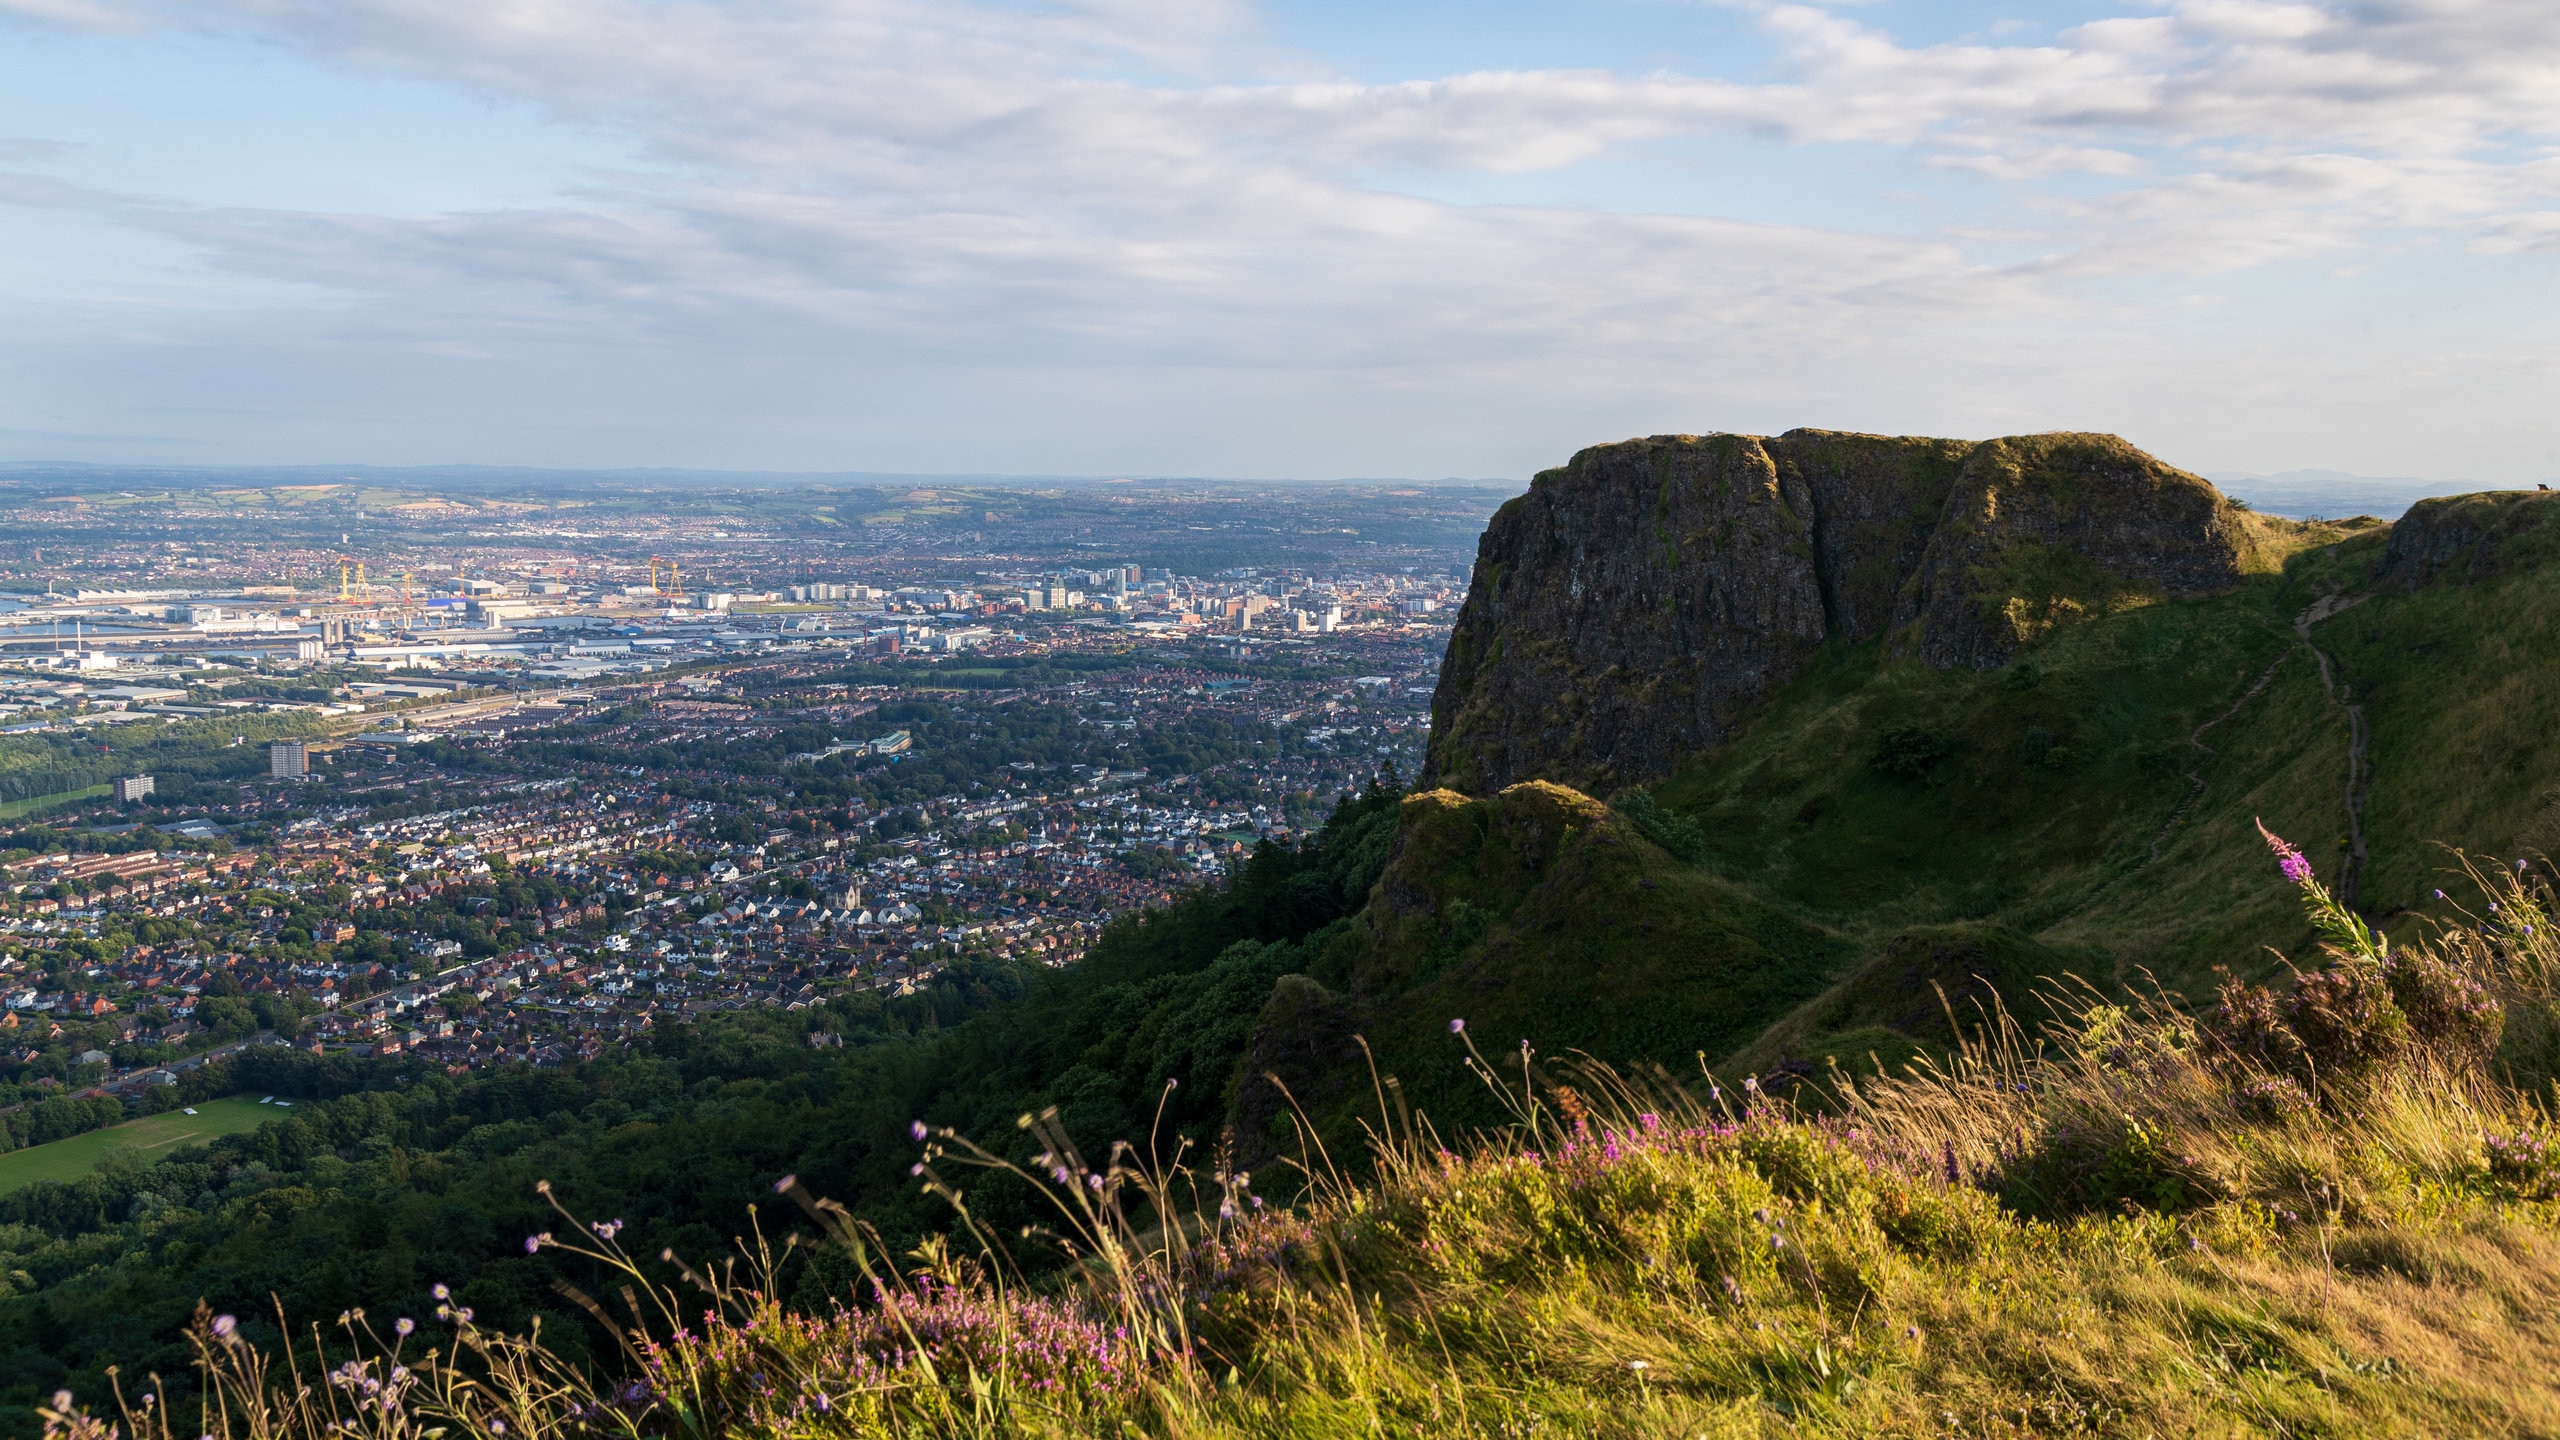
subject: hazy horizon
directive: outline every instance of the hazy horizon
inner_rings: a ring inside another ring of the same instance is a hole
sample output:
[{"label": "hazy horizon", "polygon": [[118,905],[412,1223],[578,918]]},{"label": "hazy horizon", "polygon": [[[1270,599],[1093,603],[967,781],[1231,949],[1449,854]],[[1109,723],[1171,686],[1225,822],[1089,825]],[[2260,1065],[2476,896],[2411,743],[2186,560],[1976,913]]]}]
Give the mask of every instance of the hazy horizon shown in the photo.
[{"label": "hazy horizon", "polygon": [[[555,467],[463,464],[391,466],[361,464],[166,466],[54,461],[0,461],[0,484],[56,478],[68,483],[191,479],[205,484],[259,479],[326,484],[334,477],[348,482],[406,484],[597,484],[764,487],[928,485],[1025,489],[1116,485],[1352,488],[1386,486],[1517,491],[1526,487],[1528,476],[1398,476],[1078,475],[914,471],[730,470],[694,467]],[[2279,472],[2196,471],[2224,491],[2274,513],[2336,516],[2354,513],[2396,514],[2418,498],[2509,488],[2458,477],[2374,476],[2329,469],[2301,468]]]}]

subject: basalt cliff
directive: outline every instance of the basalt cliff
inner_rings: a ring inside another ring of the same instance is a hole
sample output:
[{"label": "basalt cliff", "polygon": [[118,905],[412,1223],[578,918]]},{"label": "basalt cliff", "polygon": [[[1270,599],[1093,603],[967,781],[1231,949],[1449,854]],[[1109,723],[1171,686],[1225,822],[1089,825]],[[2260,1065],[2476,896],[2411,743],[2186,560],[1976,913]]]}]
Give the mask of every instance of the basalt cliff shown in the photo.
[{"label": "basalt cliff", "polygon": [[1472,592],[1455,626],[1436,695],[1425,783],[1483,795],[1534,777],[1601,794],[1662,778],[1679,760],[1724,742],[1763,697],[1802,674],[1827,647],[1889,637],[1889,649],[1939,668],[1992,669],[2056,626],[2149,603],[2219,594],[2264,565],[2258,520],[2203,481],[2106,434],[2045,434],[1973,442],[1798,430],[1778,436],[1661,436],[1587,448],[1498,512],[1482,538]]}]

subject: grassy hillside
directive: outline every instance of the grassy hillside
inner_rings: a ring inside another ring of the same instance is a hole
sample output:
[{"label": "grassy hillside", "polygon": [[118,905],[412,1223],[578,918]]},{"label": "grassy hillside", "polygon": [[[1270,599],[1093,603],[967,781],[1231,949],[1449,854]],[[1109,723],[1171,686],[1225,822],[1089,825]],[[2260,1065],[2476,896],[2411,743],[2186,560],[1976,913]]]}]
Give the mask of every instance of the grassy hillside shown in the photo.
[{"label": "grassy hillside", "polygon": [[[2132,604],[2052,628],[2000,670],[1942,669],[1899,656],[1889,640],[1832,648],[1726,744],[1613,810],[1573,791],[1534,782],[1479,801],[1440,791],[1407,801],[1394,860],[1356,931],[1275,996],[1255,1063],[1278,1074],[1316,1114],[1333,1114],[1372,1090],[1352,1035],[1443,1115],[1479,1117],[1482,1099],[1429,1037],[1464,1016],[1491,1042],[1579,1049],[1609,1060],[1809,1074],[1833,1061],[1892,1067],[1950,1039],[1950,1009],[2000,993],[2021,1004],[2041,976],[2078,975],[2113,991],[2153,980],[2201,997],[2224,968],[2255,975],[2312,953],[2313,934],[2283,898],[2258,884],[2258,819],[2305,842],[2319,871],[2394,934],[2417,934],[2459,849],[2492,856],[2560,842],[2560,640],[2560,505],[2486,496],[2468,512],[2421,517],[2455,561],[2394,572],[2389,526],[2255,523],[2242,583],[2210,599]],[[1279,1121],[1286,1106],[1246,1101],[1248,1137]]]},{"label": "grassy hillside", "polygon": [[1364,1038],[1379,1070],[1396,1076],[1407,1098],[1452,1125],[1496,1119],[1486,1094],[1447,1043],[1451,1019],[1464,1019],[1481,1042],[1505,1050],[1522,1043],[1616,1060],[1685,1062],[1700,1050],[1721,1056],[1812,996],[1853,954],[1836,936],[1666,854],[1633,823],[1577,791],[1533,781],[1480,801],[1437,789],[1404,799],[1395,849],[1360,919],[1266,1007],[1239,1091],[1240,1133],[1249,1153],[1288,1131],[1291,1110],[1260,1074],[1275,1073],[1334,1136],[1358,1146],[1346,1117],[1368,1106],[1373,1088],[1350,1037]]},{"label": "grassy hillside", "polygon": [[[2317,969],[2274,990],[2234,984],[2210,1014],[2084,1000],[2038,1049],[1996,1011],[1936,1071],[1831,1088],[1825,1118],[1748,1088],[1700,1093],[1591,1064],[1558,1064],[1441,1038],[1511,1095],[1503,1124],[1454,1145],[1381,1095],[1368,1180],[1346,1182],[1322,1153],[1257,1178],[1139,1146],[1081,1155],[1048,1114],[1023,1117],[1033,1153],[1017,1164],[948,1129],[914,1132],[923,1185],[955,1207],[999,1170],[1048,1194],[1048,1224],[1017,1236],[972,1226],[901,1256],[788,1178],[736,1268],[675,1269],[565,1206],[526,1246],[573,1268],[598,1329],[630,1347],[603,1375],[566,1359],[551,1336],[486,1330],[454,1299],[422,1329],[350,1311],[325,1338],[330,1380],[295,1373],[254,1319],[199,1313],[196,1373],[113,1416],[136,1435],[315,1440],[348,1436],[1190,1436],[2547,1435],[2559,1427],[2560,1139],[2509,1053],[2514,1037],[2560,1034],[2560,952],[2546,888],[2502,875],[2490,893],[2511,922],[2384,953],[2315,884],[2287,885],[2263,850],[2251,878],[2333,942]],[[829,1258],[867,1277],[859,1303],[787,1312],[792,1272]],[[105,1440],[104,1420],[65,1397],[47,1417],[50,1434]],[[1425,797],[1422,825],[1519,821]],[[1035,1279],[1017,1257],[1055,1244],[1080,1262]]]},{"label": "grassy hillside", "polygon": [[[2446,847],[2510,856],[2542,825],[2560,775],[2560,739],[2546,723],[2560,685],[2560,568],[2519,564],[2489,579],[2399,589],[2378,577],[2387,537],[2378,527],[2295,554],[2281,569],[2214,600],[2150,606],[2059,630],[2000,672],[1941,671],[1895,661],[1873,649],[1845,652],[1785,693],[1739,744],[1695,763],[1658,790],[1662,804],[1698,825],[1705,870],[1850,939],[1867,958],[1846,989],[1741,1059],[1841,1050],[1825,1033],[1877,1027],[1908,1036],[1862,988],[1901,975],[1891,958],[1956,925],[1999,952],[1986,963],[2013,981],[2048,965],[2119,984],[2145,974],[2201,994],[2218,966],[2260,972],[2311,942],[2299,916],[2255,884],[2256,818],[2307,842],[2322,874],[2337,879],[2349,861],[2350,704],[2367,730],[2360,906],[2396,932],[2412,933],[2454,861]],[[2297,627],[2327,596],[2336,613]]]},{"label": "grassy hillside", "polygon": [[280,1118],[277,1111],[242,1097],[202,1102],[193,1116],[175,1110],[0,1155],[0,1195],[43,1181],[72,1183],[115,1155],[146,1163],[183,1146],[199,1144],[219,1136],[249,1130],[266,1121]]},{"label": "grassy hillside", "polygon": [[[1546,783],[1356,799],[1304,850],[1265,847],[1232,885],[1116,926],[1083,966],[1030,981],[966,975],[905,1038],[816,1053],[791,1033],[671,1027],[652,1057],[430,1090],[379,1073],[285,1125],[170,1165],[7,1197],[30,1290],[0,1304],[1,1397],[64,1377],[87,1399],[205,1293],[245,1315],[273,1288],[300,1310],[425,1314],[427,1287],[554,1337],[529,1350],[454,1318],[430,1332],[520,1367],[609,1361],[623,1337],[568,1299],[677,1283],[657,1262],[516,1245],[534,1178],[633,1222],[636,1254],[718,1252],[714,1220],[790,1175],[842,1199],[754,1294],[720,1288],[730,1321],[673,1339],[705,1301],[688,1291],[645,1318],[652,1389],[580,1418],[625,1433],[1701,1433],[2555,1433],[2547,1293],[2560,1177],[2544,1112],[2560,1059],[2554,952],[2539,879],[2502,872],[2500,927],[2457,933],[2399,968],[2469,889],[2438,842],[2505,857],[2560,840],[2555,503],[2491,496],[2379,526],[2266,529],[2237,587],[2209,598],[2085,607],[1992,671],[1930,668],[1874,642],[1828,648],[1727,744],[1648,790],[1594,797]],[[561,1370],[508,1405],[463,1385],[432,1400],[462,1434],[551,1430],[593,1377]],[[2396,942],[2391,962],[2271,877],[2261,816]],[[1967,1031],[2005,1004],[2022,1022],[1967,1051]],[[2290,963],[2305,986],[2216,993]],[[216,1371],[244,1352],[207,1338]]]}]

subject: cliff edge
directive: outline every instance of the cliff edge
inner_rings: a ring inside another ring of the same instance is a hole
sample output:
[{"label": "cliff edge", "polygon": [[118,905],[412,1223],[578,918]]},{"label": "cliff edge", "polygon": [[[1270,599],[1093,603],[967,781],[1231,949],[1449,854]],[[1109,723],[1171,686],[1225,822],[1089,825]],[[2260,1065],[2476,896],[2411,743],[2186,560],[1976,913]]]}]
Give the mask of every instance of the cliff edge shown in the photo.
[{"label": "cliff edge", "polygon": [[1798,430],[1779,436],[1659,436],[1586,449],[1498,511],[1481,540],[1473,588],[1454,629],[1436,694],[1425,782],[1479,795],[1538,778],[1601,794],[1663,777],[1683,757],[1722,744],[1760,697],[1800,675],[1826,646],[1884,639],[1898,652],[1937,667],[1996,668],[2054,626],[2139,605],[2219,593],[2266,563],[2256,521],[2199,477],[2167,465],[2112,435],[2051,433],[1978,442]]}]

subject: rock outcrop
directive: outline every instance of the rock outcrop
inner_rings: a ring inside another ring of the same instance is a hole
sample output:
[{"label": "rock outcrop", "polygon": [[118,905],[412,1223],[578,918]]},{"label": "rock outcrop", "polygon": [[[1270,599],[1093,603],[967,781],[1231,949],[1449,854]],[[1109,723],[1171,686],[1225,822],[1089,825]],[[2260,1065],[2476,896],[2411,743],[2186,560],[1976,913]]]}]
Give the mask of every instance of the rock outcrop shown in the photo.
[{"label": "rock outcrop", "polygon": [[1455,626],[1436,696],[1426,781],[1481,795],[1536,777],[1603,794],[1665,775],[1681,758],[1721,743],[1762,696],[1799,675],[1825,646],[1887,639],[1896,650],[1938,667],[1994,668],[2057,624],[2156,600],[2207,595],[2236,584],[2254,554],[2248,518],[2199,477],[2171,468],[2111,435],[2055,434],[1973,442],[1798,430],[1773,438],[1737,435],[1655,437],[1586,449],[1499,511],[1482,539],[1472,592]]},{"label": "rock outcrop", "polygon": [[2419,500],[2394,526],[2376,578],[2382,585],[2410,592],[2430,583],[2475,583],[2511,567],[2541,564],[2560,557],[2560,492],[2493,492]]},{"label": "rock outcrop", "polygon": [[1357,1154],[1378,1121],[1382,1082],[1448,1135],[1505,1119],[1449,1026],[1455,1018],[1485,1053],[1510,1064],[1524,1042],[1551,1056],[1586,1055],[1612,1064],[1728,1053],[1825,989],[1856,955],[1848,941],[1659,849],[1635,823],[1585,794],[1534,780],[1479,799],[1437,789],[1403,798],[1393,848],[1364,909],[1304,974],[1279,981],[1253,1026],[1233,1107],[1239,1159],[1248,1166],[1297,1151],[1294,1117],[1309,1117],[1335,1155]]}]

